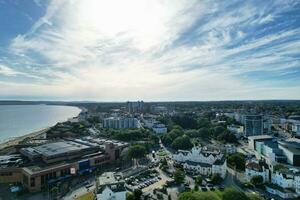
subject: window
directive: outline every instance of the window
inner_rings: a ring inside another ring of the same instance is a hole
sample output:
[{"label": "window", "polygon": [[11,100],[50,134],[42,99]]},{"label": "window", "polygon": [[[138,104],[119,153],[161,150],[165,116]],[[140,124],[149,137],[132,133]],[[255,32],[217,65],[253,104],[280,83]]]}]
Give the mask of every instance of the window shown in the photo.
[{"label": "window", "polygon": [[28,181],[29,181],[27,176],[25,175],[23,175],[23,184],[28,185]]},{"label": "window", "polygon": [[35,179],[36,178],[32,177],[30,179],[30,185],[31,187],[35,187]]}]

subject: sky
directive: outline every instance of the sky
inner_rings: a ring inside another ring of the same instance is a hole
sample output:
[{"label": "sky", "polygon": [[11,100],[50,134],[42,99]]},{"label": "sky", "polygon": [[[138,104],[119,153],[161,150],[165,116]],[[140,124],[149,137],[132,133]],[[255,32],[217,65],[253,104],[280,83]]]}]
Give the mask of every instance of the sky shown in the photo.
[{"label": "sky", "polygon": [[156,101],[197,101],[220,100],[293,99],[300,99],[300,0],[294,0],[168,0],[0,0],[0,99],[32,100],[117,101],[135,100]]}]

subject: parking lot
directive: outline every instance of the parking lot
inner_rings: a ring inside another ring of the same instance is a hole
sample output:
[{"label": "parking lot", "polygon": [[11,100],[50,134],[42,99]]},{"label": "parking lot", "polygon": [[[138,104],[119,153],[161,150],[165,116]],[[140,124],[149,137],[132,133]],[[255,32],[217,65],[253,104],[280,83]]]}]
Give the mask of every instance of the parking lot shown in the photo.
[{"label": "parking lot", "polygon": [[160,181],[161,179],[158,172],[154,169],[150,170],[147,170],[147,171],[140,174],[136,176],[132,176],[128,178],[125,179],[127,186],[134,190],[135,189],[143,189],[147,187]]}]

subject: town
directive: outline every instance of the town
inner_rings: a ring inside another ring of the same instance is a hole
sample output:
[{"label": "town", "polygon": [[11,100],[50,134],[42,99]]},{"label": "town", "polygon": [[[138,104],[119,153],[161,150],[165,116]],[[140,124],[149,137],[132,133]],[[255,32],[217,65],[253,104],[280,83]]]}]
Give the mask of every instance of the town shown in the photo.
[{"label": "town", "polygon": [[159,200],[212,199],[235,200],[246,199],[250,200],[269,199],[300,199],[300,101],[237,101],[203,102],[145,102],[140,100],[114,103],[77,103],[72,102],[64,104],[80,107],[81,112],[78,116],[57,124],[40,134],[26,138],[15,145],[0,147],[0,191],[2,199],[75,199],[122,200],[155,199]]}]

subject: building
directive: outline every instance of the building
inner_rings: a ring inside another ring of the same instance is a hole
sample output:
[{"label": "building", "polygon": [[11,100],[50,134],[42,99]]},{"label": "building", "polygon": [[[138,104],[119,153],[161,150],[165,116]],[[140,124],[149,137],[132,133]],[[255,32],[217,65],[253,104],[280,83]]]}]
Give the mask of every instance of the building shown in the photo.
[{"label": "building", "polygon": [[260,162],[257,160],[251,160],[247,162],[245,168],[245,173],[247,181],[250,182],[252,177],[255,176],[261,176],[263,178],[263,182],[269,182],[270,178],[270,171],[268,167],[269,166],[262,162]]},{"label": "building", "polygon": [[292,132],[295,133],[295,134],[300,136],[300,124],[293,124],[292,127]]},{"label": "building", "polygon": [[238,137],[242,136],[242,135],[244,132],[244,128],[243,126],[235,125],[229,125],[228,127],[227,125],[227,130],[228,130],[232,133],[236,135]]},{"label": "building", "polygon": [[256,149],[256,142],[263,142],[268,141],[272,141],[275,139],[271,136],[267,135],[261,135],[257,136],[249,136],[248,139],[248,143],[249,149],[254,150]]},{"label": "building", "polygon": [[0,183],[20,183],[31,192],[36,192],[45,189],[50,188],[59,182],[67,181],[79,175],[93,172],[96,168],[119,158],[122,147],[111,142],[104,143],[104,147],[98,144],[82,140],[62,140],[64,141],[53,142],[37,146],[22,148],[18,157],[6,159],[6,161],[2,160],[0,164]]},{"label": "building", "polygon": [[287,159],[287,163],[294,166],[300,166],[300,140],[298,139],[290,139],[288,140],[282,141],[278,141],[279,147],[283,152]]},{"label": "building", "polygon": [[152,130],[157,134],[162,134],[167,133],[167,127],[163,124],[155,124],[152,126]]},{"label": "building", "polygon": [[263,135],[263,119],[262,115],[246,115],[245,118],[245,129],[244,134],[246,137],[251,136],[259,135]]},{"label": "building", "polygon": [[126,200],[126,195],[125,182],[123,179],[122,174],[118,173],[118,174],[111,172],[106,172],[97,178],[96,187],[97,199],[100,200]]},{"label": "building", "polygon": [[229,154],[233,154],[237,152],[237,149],[235,145],[231,144],[227,144],[225,145],[226,153]]},{"label": "building", "polygon": [[105,118],[103,121],[103,128],[123,129],[135,128],[139,128],[141,127],[140,122],[137,118],[131,117],[108,117],[110,118]]},{"label": "building", "polygon": [[143,113],[144,111],[144,103],[143,101],[139,101],[133,102],[128,101],[127,103],[126,101],[126,110],[127,112],[132,114],[135,113]]},{"label": "building", "polygon": [[194,173],[198,173],[206,176],[210,176],[213,174],[220,174],[220,176],[224,178],[226,174],[227,163],[224,154],[219,151],[215,150],[216,151],[210,151],[201,147],[195,147],[190,151],[185,151],[179,150],[178,153],[173,155],[173,160],[177,163],[183,165],[183,166],[185,170],[190,171]]}]

